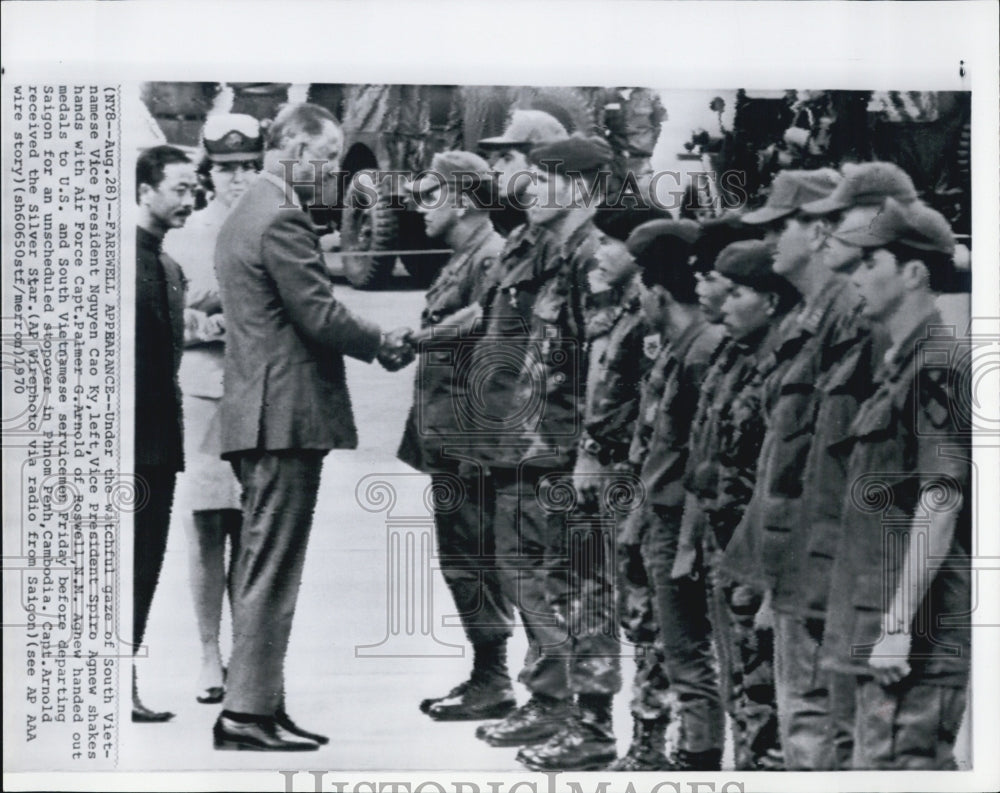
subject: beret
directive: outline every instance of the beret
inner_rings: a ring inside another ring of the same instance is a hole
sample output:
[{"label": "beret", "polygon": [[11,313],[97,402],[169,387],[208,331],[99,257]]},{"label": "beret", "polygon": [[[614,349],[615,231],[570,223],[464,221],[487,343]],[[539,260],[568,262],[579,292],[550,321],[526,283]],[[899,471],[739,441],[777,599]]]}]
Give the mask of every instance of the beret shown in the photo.
[{"label": "beret", "polygon": [[792,289],[791,284],[772,270],[774,251],[773,245],[759,240],[747,240],[732,243],[724,248],[716,259],[715,270],[736,283],[764,292],[784,293]]},{"label": "beret", "polygon": [[651,265],[675,262],[679,259],[688,265],[688,260],[693,252],[693,246],[702,234],[698,224],[690,220],[655,220],[644,223],[633,230],[626,241],[626,247],[641,268]]},{"label": "beret", "polygon": [[610,146],[604,139],[594,136],[587,137],[575,135],[564,140],[545,143],[533,147],[528,156],[529,162],[535,165],[551,168],[555,173],[564,175],[568,172],[593,172],[608,166],[613,159],[613,152]]},{"label": "beret", "polygon": [[[465,175],[476,175],[488,181],[489,165],[484,159],[473,153],[465,151],[447,151],[435,154],[428,169],[409,185],[411,191],[418,194],[423,194],[450,184],[455,184]],[[469,181],[474,183],[474,177]]]},{"label": "beret", "polygon": [[209,159],[216,163],[247,161],[259,159],[263,152],[263,140],[259,122],[254,117],[244,114],[216,114],[207,117],[202,132],[202,144]]},{"label": "beret", "polygon": [[514,148],[527,148],[540,143],[566,139],[568,134],[565,128],[555,117],[541,110],[519,109],[513,111],[510,122],[502,135],[483,139],[478,142],[478,147],[487,150],[498,150]]},{"label": "beret", "polygon": [[767,224],[796,212],[806,204],[827,196],[834,191],[842,178],[834,169],[824,168],[816,170],[789,170],[778,173],[773,182],[764,206],[741,216],[742,222],[749,224]]},{"label": "beret", "polygon": [[823,215],[857,206],[880,206],[886,197],[891,197],[902,203],[909,203],[918,197],[911,177],[902,169],[893,163],[876,161],[864,163],[846,163],[842,170],[844,179],[829,196],[806,204],[801,209],[809,215]]}]

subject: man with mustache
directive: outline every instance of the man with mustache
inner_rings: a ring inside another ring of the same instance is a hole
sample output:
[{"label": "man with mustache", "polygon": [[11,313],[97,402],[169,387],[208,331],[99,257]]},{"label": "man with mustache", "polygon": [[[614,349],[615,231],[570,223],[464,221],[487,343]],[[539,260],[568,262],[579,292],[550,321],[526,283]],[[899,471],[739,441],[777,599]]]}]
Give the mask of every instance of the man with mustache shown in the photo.
[{"label": "man with mustache", "polygon": [[[179,265],[162,252],[163,237],[169,229],[182,227],[193,210],[197,180],[194,164],[182,150],[164,144],[141,153],[136,166],[136,197],[139,208],[136,244],[135,433],[134,457],[138,507],[134,519],[133,603],[133,647],[141,645],[165,553],[176,475],[183,467],[181,401],[178,374],[185,333],[184,297],[187,283]],[[133,722],[166,722],[175,714],[150,710],[139,700],[136,672],[133,665]]]}]

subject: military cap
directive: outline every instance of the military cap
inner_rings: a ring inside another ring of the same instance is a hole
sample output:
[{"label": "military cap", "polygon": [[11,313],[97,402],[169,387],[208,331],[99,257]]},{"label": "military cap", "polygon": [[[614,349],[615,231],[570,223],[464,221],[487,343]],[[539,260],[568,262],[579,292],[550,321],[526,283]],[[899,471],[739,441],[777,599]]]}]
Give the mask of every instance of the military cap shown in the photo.
[{"label": "military cap", "polygon": [[918,197],[910,176],[903,169],[892,163],[876,162],[845,164],[842,170],[844,179],[830,195],[806,204],[802,208],[803,212],[813,215],[823,215],[858,206],[879,206],[886,198],[891,197],[902,203],[910,203]]},{"label": "military cap", "polygon": [[892,198],[887,198],[878,214],[872,220],[864,219],[849,226],[843,224],[833,232],[833,236],[845,243],[863,248],[877,248],[893,243],[899,243],[915,249],[951,255],[955,252],[955,240],[950,226],[941,214],[917,200],[905,205]]},{"label": "military cap", "polygon": [[479,140],[478,147],[485,150],[496,150],[516,148],[527,149],[535,145],[569,138],[565,128],[555,117],[541,110],[519,109],[513,111],[510,122],[502,135]]},{"label": "military cap", "polygon": [[244,114],[216,114],[207,117],[201,135],[203,147],[209,159],[215,163],[250,161],[262,158],[263,140],[259,122],[254,117]]},{"label": "military cap", "polygon": [[529,162],[551,168],[555,173],[564,175],[568,172],[590,173],[609,166],[613,158],[613,152],[610,146],[604,139],[594,136],[575,135],[564,140],[540,144],[532,148],[528,156]]},{"label": "military cap", "polygon": [[437,153],[433,156],[429,169],[409,185],[409,189],[415,194],[424,194],[447,185],[453,185],[463,178],[463,174],[478,176],[481,181],[489,181],[488,174],[490,170],[488,163],[482,158],[471,152],[455,150]]},{"label": "military cap", "polygon": [[690,220],[681,220],[655,220],[644,223],[634,229],[626,240],[626,247],[640,267],[682,261],[688,265],[693,251],[693,247],[702,234],[698,223]]},{"label": "military cap", "polygon": [[772,267],[775,249],[773,245],[759,240],[747,240],[732,243],[724,248],[719,254],[715,263],[715,270],[735,283],[749,287],[762,292],[775,292],[783,295],[793,289],[785,278],[773,272]]},{"label": "military cap", "polygon": [[815,170],[789,170],[778,173],[773,182],[764,206],[756,210],[742,215],[742,222],[749,224],[767,224],[792,214],[807,204],[831,194],[841,181],[840,175],[832,169],[826,168]]},{"label": "military cap", "polygon": [[760,238],[761,228],[743,224],[738,213],[728,212],[718,217],[701,220],[701,235],[694,245],[694,270],[701,272],[708,272],[712,270],[716,259],[721,251],[730,244],[734,242]]}]

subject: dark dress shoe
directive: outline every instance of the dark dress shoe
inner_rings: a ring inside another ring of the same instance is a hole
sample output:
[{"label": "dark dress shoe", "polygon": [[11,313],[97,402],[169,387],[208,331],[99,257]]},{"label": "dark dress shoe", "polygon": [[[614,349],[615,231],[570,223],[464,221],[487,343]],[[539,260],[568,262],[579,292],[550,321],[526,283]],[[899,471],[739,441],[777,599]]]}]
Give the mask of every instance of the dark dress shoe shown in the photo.
[{"label": "dark dress shoe", "polygon": [[204,689],[202,694],[196,696],[196,702],[203,704],[219,704],[223,701],[225,693],[224,687],[220,686],[214,686]]},{"label": "dark dress shoe", "polygon": [[468,721],[504,718],[516,707],[516,700],[509,680],[500,678],[492,681],[482,680],[472,681],[459,695],[441,699],[433,704],[427,712],[431,718],[440,721]]},{"label": "dark dress shoe", "polygon": [[523,746],[544,743],[561,730],[571,712],[567,703],[558,700],[533,696],[528,702],[508,715],[505,719],[488,726],[484,725],[482,733],[478,730],[476,735],[494,747]]},{"label": "dark dress shoe", "polygon": [[213,728],[213,747],[218,750],[275,751],[312,751],[317,749],[318,745],[310,741],[300,741],[290,740],[281,733],[274,719],[250,722],[239,722],[220,715]]},{"label": "dark dress shoe", "polygon": [[137,700],[133,702],[132,719],[133,723],[162,723],[171,720],[175,714],[167,711],[158,712],[150,709]]},{"label": "dark dress shoe", "polygon": [[466,680],[454,687],[445,695],[440,697],[428,698],[423,699],[420,703],[419,708],[421,712],[427,714],[432,706],[437,703],[446,700],[461,696],[471,684],[471,680]]},{"label": "dark dress shoe", "polygon": [[294,736],[312,741],[319,745],[325,745],[329,743],[329,738],[321,734],[311,732],[300,727],[292,720],[284,710],[279,710],[275,716],[275,722],[278,727]]}]

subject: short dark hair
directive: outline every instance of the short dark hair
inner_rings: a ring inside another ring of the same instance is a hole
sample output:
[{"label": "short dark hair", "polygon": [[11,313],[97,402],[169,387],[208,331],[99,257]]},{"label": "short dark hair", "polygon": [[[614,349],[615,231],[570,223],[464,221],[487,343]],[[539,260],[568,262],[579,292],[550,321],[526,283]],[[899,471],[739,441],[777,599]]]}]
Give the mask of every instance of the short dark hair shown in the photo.
[{"label": "short dark hair", "polygon": [[882,246],[895,257],[898,266],[902,267],[906,263],[913,260],[920,261],[928,271],[928,285],[931,290],[938,293],[951,291],[954,285],[955,277],[955,271],[952,254],[936,251],[930,251],[913,247],[901,241],[895,241]]},{"label": "short dark hair", "polygon": [[298,103],[283,106],[273,121],[267,128],[266,133],[265,150],[273,150],[282,148],[287,138],[303,133],[314,136],[320,134],[327,123],[332,122],[340,129],[336,118],[330,111],[323,107],[312,103]]},{"label": "short dark hair", "polygon": [[156,190],[164,178],[164,170],[167,165],[178,163],[191,163],[192,161],[187,154],[180,149],[169,145],[158,145],[143,151],[138,158],[136,164],[136,201],[139,201],[139,187],[145,183]]}]

